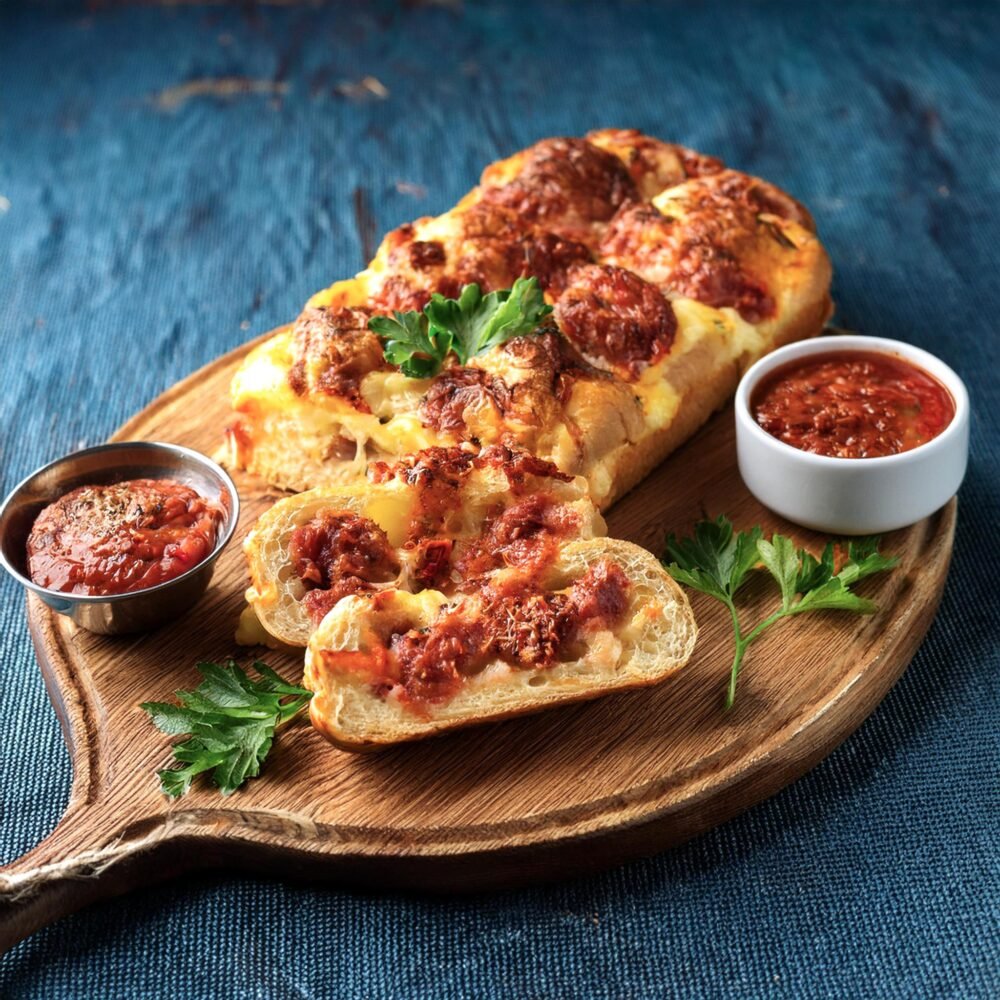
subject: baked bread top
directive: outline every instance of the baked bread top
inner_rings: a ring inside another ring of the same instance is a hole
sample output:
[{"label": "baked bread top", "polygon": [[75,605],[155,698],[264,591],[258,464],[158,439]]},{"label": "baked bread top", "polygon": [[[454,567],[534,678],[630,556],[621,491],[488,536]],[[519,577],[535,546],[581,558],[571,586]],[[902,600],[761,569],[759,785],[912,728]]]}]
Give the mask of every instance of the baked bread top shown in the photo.
[{"label": "baked bread top", "polygon": [[[402,225],[387,235],[367,269],[314,295],[295,324],[253,350],[233,381],[232,398],[237,417],[228,431],[233,460],[292,490],[359,480],[368,461],[465,441],[521,446],[572,474],[584,474],[601,507],[621,492],[623,455],[645,444],[643,463],[659,459],[679,441],[667,433],[682,406],[697,408],[697,418],[683,421],[688,433],[724,400],[741,368],[785,341],[818,333],[829,313],[830,266],[808,212],[790,196],[763,180],[726,168],[719,160],[630,130],[601,130],[582,138],[548,138],[484,170],[480,183],[449,212]],[[371,316],[422,309],[434,292],[454,298],[465,284],[477,283],[484,292],[511,287],[519,277],[536,277],[554,311],[540,334],[516,337],[461,364],[455,359],[433,378],[409,378],[385,360],[380,338],[367,327]]]}]

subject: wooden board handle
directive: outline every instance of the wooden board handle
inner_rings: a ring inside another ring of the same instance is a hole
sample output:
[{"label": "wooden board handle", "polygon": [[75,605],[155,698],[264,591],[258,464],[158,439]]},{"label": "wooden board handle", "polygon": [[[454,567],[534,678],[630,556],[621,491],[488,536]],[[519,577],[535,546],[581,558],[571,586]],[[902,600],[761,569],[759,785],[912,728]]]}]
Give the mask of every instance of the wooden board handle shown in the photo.
[{"label": "wooden board handle", "polygon": [[[165,816],[114,832],[112,825],[103,823],[94,808],[85,806],[69,808],[52,834],[25,855],[0,870],[0,954],[4,953],[28,935],[99,898],[120,893],[135,885],[135,872],[140,865],[145,871],[158,870],[175,838],[174,827]],[[101,843],[101,830],[107,831],[106,839]]]},{"label": "wooden board handle", "polygon": [[126,873],[136,868],[137,859],[142,858],[145,869],[157,870],[150,855],[159,855],[170,838],[172,827],[165,812],[139,820],[134,805],[115,801],[106,764],[104,742],[99,735],[99,722],[104,716],[104,708],[85,671],[73,668],[74,630],[58,616],[40,615],[41,602],[28,595],[28,619],[36,651],[48,645],[63,652],[56,664],[40,658],[42,673],[72,758],[73,778],[69,805],[53,832],[28,853],[0,869],[0,955],[34,931],[101,897],[127,889]]}]

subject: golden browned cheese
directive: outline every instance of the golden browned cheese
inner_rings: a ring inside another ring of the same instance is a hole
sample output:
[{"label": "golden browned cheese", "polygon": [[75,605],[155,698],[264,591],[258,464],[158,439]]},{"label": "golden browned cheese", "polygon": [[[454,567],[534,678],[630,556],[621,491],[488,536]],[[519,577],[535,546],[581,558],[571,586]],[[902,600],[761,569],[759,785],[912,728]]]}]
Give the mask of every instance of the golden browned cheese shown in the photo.
[{"label": "golden browned cheese", "polygon": [[[385,237],[368,269],[313,296],[294,329],[278,333],[250,353],[232,383],[233,420],[228,434],[231,461],[291,490],[355,482],[372,459],[390,460],[422,448],[472,443],[523,447],[571,474],[586,476],[596,502],[604,508],[681,442],[727,399],[744,367],[783,342],[817,334],[830,313],[830,266],[807,210],[766,181],[726,168],[718,159],[629,130],[611,128],[580,138],[549,138],[486,168],[479,185],[446,214],[400,226]],[[554,310],[547,327],[535,336],[520,337],[428,379],[410,379],[384,361],[378,339],[366,329],[369,316],[422,308],[434,292],[453,297],[473,281],[486,292],[509,287],[524,276],[535,276]]]}]

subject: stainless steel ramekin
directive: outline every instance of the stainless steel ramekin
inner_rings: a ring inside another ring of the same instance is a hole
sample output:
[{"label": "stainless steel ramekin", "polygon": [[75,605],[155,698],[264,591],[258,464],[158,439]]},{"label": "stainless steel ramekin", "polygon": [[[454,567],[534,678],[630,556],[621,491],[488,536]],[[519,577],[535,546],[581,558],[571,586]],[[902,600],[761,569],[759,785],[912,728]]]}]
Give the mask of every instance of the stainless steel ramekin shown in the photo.
[{"label": "stainless steel ramekin", "polygon": [[[233,536],[239,517],[239,497],[230,476],[216,463],[194,450],[171,444],[141,441],[106,444],[79,451],[44,466],[17,485],[0,508],[0,565],[56,612],[70,617],[77,625],[96,633],[110,635],[140,632],[152,629],[186,612],[203,595],[213,574],[215,561]],[[48,589],[33,583],[28,575],[26,542],[35,519],[45,506],[81,485],[103,485],[137,478],[170,479],[190,487],[207,499],[220,503],[224,518],[213,551],[205,560],[179,576],[150,588],[117,595],[76,595]]]}]

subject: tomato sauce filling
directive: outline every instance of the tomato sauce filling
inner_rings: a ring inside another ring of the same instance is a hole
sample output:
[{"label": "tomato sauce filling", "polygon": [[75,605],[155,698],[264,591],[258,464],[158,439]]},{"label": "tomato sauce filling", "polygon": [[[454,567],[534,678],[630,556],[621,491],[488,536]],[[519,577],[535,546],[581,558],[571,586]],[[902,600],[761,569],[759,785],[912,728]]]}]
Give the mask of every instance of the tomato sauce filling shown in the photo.
[{"label": "tomato sauce filling", "polygon": [[458,569],[463,579],[474,585],[477,579],[494,570],[505,567],[517,567],[530,575],[536,575],[557,558],[559,541],[565,539],[579,527],[580,517],[574,511],[548,497],[532,495],[501,512],[487,523],[479,540],[470,545],[459,562]]},{"label": "tomato sauce filling", "polygon": [[387,583],[396,579],[400,570],[399,561],[384,531],[371,520],[345,511],[325,511],[295,529],[291,535],[289,553],[294,571],[307,588],[302,603],[313,622],[317,625],[340,599],[348,595],[372,590],[374,584]]},{"label": "tomato sauce filling", "polygon": [[955,404],[948,390],[928,372],[898,357],[870,351],[834,351],[791,363],[776,370],[755,389],[750,404],[751,413],[758,424],[772,436],[803,451],[831,457],[852,458],[881,457],[906,452],[935,438],[949,425],[955,414]]},{"label": "tomato sauce filling", "polygon": [[82,595],[113,595],[147,589],[180,576],[211,555],[223,517],[222,508],[188,487],[171,480],[138,479],[113,484],[78,487],[44,508],[35,521],[27,542],[28,570],[33,582],[48,589]]},{"label": "tomato sauce filling", "polygon": [[[579,524],[579,517],[551,499],[529,494],[539,479],[568,483],[573,478],[560,472],[556,466],[524,451],[493,444],[476,453],[463,447],[431,447],[393,463],[373,462],[369,468],[372,481],[380,485],[396,478],[413,489],[414,501],[407,525],[403,547],[413,580],[422,588],[447,588],[452,581],[454,542],[448,535],[453,516],[460,512],[464,501],[462,491],[469,475],[476,469],[493,469],[503,474],[513,497],[529,496],[506,512],[498,510],[487,524],[481,537],[468,545],[455,567],[462,576],[475,578],[501,566],[539,562],[544,555],[555,557],[555,539],[565,536]],[[341,593],[359,592],[359,588]]]},{"label": "tomato sauce filling", "polygon": [[591,567],[564,592],[548,591],[525,577],[515,588],[501,593],[488,587],[482,591],[482,600],[464,600],[428,627],[394,633],[388,638],[387,649],[376,649],[363,664],[345,662],[339,653],[327,653],[331,666],[358,668],[374,676],[373,688],[383,698],[392,692],[410,707],[445,702],[456,694],[466,680],[497,658],[518,669],[541,669],[585,655],[587,634],[621,625],[630,602],[631,584],[621,567],[606,559]]},{"label": "tomato sauce filling", "polygon": [[446,584],[450,576],[453,540],[445,538],[435,538],[406,544],[416,552],[413,567],[413,576],[422,588],[439,589]]}]

